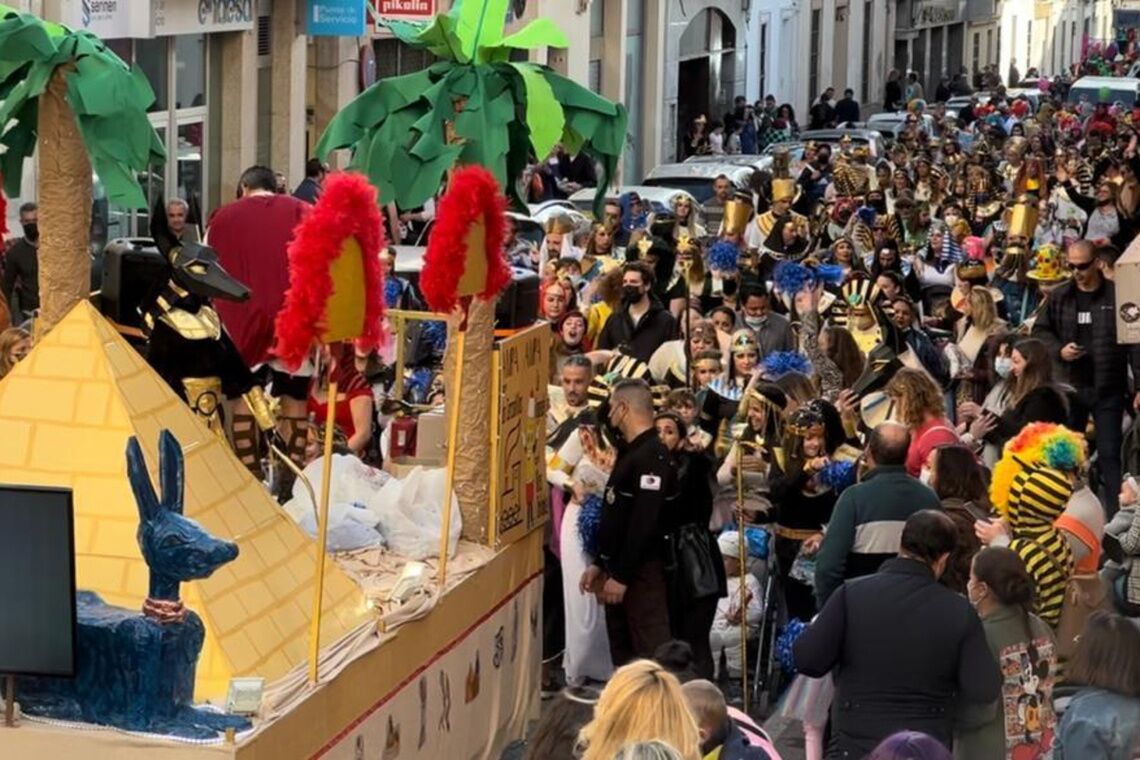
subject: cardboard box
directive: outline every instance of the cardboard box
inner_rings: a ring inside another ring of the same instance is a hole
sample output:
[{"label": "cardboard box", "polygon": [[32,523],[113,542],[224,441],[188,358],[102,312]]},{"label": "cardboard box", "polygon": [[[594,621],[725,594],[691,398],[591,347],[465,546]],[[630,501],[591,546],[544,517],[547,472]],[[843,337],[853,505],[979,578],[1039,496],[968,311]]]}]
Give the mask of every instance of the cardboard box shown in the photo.
[{"label": "cardboard box", "polygon": [[1114,269],[1115,296],[1117,339],[1120,344],[1140,344],[1140,237],[1136,237],[1117,262]]}]

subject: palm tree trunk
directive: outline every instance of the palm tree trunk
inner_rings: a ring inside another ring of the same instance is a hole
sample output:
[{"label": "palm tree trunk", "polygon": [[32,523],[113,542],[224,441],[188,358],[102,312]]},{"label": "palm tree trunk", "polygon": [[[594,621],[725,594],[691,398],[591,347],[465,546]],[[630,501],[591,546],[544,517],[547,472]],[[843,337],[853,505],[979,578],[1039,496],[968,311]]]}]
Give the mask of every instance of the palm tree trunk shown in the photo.
[{"label": "palm tree trunk", "polygon": [[73,67],[69,64],[57,68],[39,102],[38,124],[40,245],[39,250],[39,289],[41,308],[35,331],[37,338],[42,337],[78,303],[89,296],[91,265],[89,247],[92,206],[92,173],[90,161],[73,111],[66,98],[67,88],[66,75]]}]

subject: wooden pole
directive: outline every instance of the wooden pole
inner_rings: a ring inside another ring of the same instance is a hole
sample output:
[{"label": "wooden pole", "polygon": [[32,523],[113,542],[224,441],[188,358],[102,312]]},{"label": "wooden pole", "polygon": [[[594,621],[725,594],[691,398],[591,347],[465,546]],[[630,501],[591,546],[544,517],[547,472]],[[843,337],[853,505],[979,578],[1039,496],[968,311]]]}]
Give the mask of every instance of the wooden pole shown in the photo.
[{"label": "wooden pole", "polygon": [[15,676],[11,675],[5,675],[5,725],[8,727],[13,727],[15,723],[14,717],[15,715]]},{"label": "wooden pole", "polygon": [[[321,494],[318,516],[318,551],[316,580],[313,597],[310,634],[310,648],[309,681],[315,684],[318,679],[318,663],[320,648],[320,628],[322,615],[323,583],[325,570],[328,523],[329,500],[332,471],[333,442],[335,430],[335,419],[338,389],[335,379],[330,379],[328,387],[327,411],[323,452]],[[330,377],[334,366],[330,364],[329,371]]]},{"label": "wooden pole", "polygon": [[447,456],[441,536],[440,541],[440,555],[438,576],[439,592],[441,597],[445,587],[451,517],[451,500],[455,476],[456,458],[458,443],[458,428],[460,412],[466,329],[459,329],[455,331],[456,343],[456,352],[453,381],[446,400],[449,417]]},{"label": "wooden pole", "polygon": [[742,463],[745,443],[738,439],[737,444],[736,471],[737,500],[736,507],[736,520],[738,532],[738,592],[739,598],[742,696],[744,713],[748,713],[749,705],[747,638],[747,585],[745,581],[747,570],[747,551],[744,518],[744,488]]}]

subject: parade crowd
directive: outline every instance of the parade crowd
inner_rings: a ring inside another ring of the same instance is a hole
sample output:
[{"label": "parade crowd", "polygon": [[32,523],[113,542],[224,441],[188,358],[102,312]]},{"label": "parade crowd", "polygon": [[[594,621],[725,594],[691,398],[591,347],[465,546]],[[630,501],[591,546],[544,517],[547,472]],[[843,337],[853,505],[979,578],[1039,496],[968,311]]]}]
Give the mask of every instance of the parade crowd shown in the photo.
[{"label": "parade crowd", "polygon": [[[1117,341],[1114,268],[1140,225],[1140,104],[1067,99],[1067,81],[1036,81],[1038,98],[1008,95],[1000,84],[953,112],[894,76],[885,101],[906,108],[904,123],[884,156],[848,139],[804,146],[799,159],[780,152],[748,188],[718,176],[704,205],[682,192],[662,207],[629,192],[609,199],[597,220],[553,214],[540,246],[509,229],[504,252],[514,267],[534,271],[540,282],[539,315],[552,329],[546,457],[552,507],[545,553],[543,694],[555,700],[525,751],[533,758],[779,758],[770,738],[740,706],[762,695],[802,726],[807,758],[1060,758],[1132,760],[1140,749],[1140,626],[1140,347]],[[289,233],[319,194],[325,168],[314,161],[293,198],[271,170],[254,166],[241,177],[240,198],[214,214],[207,233],[226,270],[253,289],[252,304],[217,308],[247,367],[282,400],[279,433],[299,465],[313,458],[329,404],[327,383],[312,365],[289,373],[272,358],[270,325],[285,296]],[[407,398],[393,398],[392,356],[358,355],[348,344],[327,350],[340,392],[337,451],[378,460],[402,404],[438,405],[441,334],[429,323],[411,328]],[[20,325],[35,311],[36,208],[20,208],[23,232],[6,254],[0,378],[29,350],[31,337]],[[735,110],[708,136],[697,122],[682,153],[750,151],[799,133],[793,112],[771,100]],[[540,198],[561,198],[596,181],[590,161],[560,151],[528,171],[527,192]],[[252,472],[266,479],[254,410],[238,405],[231,422],[235,451]],[[431,203],[415,210],[385,209],[389,240],[410,240],[433,216]],[[383,253],[388,307],[422,308],[414,284],[395,275],[395,250]],[[860,110],[825,94],[810,120],[827,127]],[[187,206],[175,200],[166,209],[170,232],[182,236]],[[1092,55],[1084,71],[1115,73],[1123,65]],[[969,88],[956,76],[945,95]]]},{"label": "parade crowd", "polygon": [[[736,705],[765,693],[803,727],[807,758],[1134,758],[1140,750],[1140,523],[1135,474],[1140,466],[1140,347],[1117,342],[1114,269],[1140,221],[1140,161],[1136,153],[1140,112],[1108,98],[1067,102],[1067,80],[1034,82],[1039,98],[1007,95],[1002,85],[956,112],[912,97],[898,138],[883,157],[849,140],[805,146],[799,164],[777,151],[772,170],[744,189],[719,176],[704,207],[680,192],[666,208],[628,192],[610,200],[602,217],[586,225],[555,216],[540,248],[512,237],[507,254],[542,278],[540,309],[553,330],[547,457],[553,507],[546,557],[544,689],[557,700],[528,748],[529,757],[778,757],[767,736]],[[733,136],[759,112],[775,103],[744,106]],[[1084,65],[1089,73],[1114,67],[1094,54]]]}]

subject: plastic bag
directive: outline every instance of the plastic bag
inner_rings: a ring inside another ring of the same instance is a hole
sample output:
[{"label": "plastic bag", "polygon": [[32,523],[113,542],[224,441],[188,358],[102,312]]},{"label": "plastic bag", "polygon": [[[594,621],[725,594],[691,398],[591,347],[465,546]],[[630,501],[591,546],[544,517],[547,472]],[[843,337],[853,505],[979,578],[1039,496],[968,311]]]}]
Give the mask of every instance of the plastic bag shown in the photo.
[{"label": "plastic bag", "polygon": [[[385,540],[377,528],[379,521],[374,513],[367,508],[369,501],[391,477],[388,473],[369,467],[354,456],[334,455],[329,500],[329,523],[326,545],[327,551],[336,552],[384,546]],[[313,503],[307,488],[299,480],[294,484],[293,498],[283,506],[285,510],[311,537],[317,538],[317,507]],[[304,473],[319,499],[323,472],[323,458],[318,458],[305,468]]]},{"label": "plastic bag", "polygon": [[[378,518],[379,528],[392,552],[401,557],[414,560],[422,560],[438,557],[442,522],[443,495],[446,473],[443,468],[426,468],[417,466],[401,478],[393,478],[371,496],[367,506]],[[456,550],[462,525],[457,499],[452,492],[450,499],[451,516],[449,536],[449,556],[453,556]]]}]

